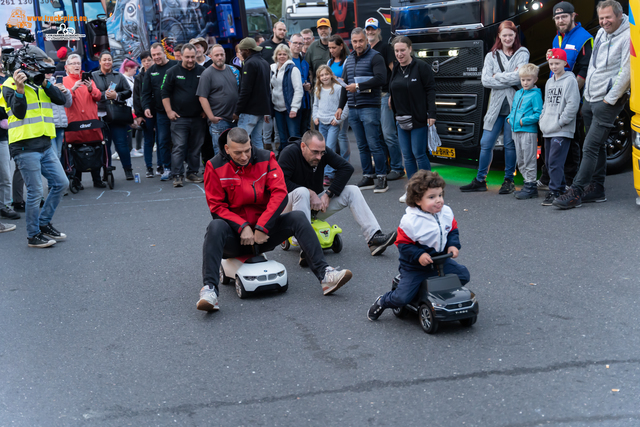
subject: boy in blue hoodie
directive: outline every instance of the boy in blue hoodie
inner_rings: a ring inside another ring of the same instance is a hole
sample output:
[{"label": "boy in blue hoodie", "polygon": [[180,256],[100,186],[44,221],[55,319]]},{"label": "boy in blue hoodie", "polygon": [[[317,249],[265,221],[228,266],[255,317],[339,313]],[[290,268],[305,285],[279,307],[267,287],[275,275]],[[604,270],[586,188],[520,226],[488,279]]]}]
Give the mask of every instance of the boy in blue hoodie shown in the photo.
[{"label": "boy in blue hoodie", "polygon": [[517,165],[524,179],[524,186],[521,191],[515,191],[514,196],[518,199],[526,199],[539,197],[536,183],[537,173],[537,136],[538,130],[537,125],[543,106],[541,91],[535,85],[538,79],[539,67],[530,63],[519,68],[519,73],[522,89],[518,90],[514,97],[511,111],[507,119],[512,128],[512,134],[515,145],[517,158]]}]

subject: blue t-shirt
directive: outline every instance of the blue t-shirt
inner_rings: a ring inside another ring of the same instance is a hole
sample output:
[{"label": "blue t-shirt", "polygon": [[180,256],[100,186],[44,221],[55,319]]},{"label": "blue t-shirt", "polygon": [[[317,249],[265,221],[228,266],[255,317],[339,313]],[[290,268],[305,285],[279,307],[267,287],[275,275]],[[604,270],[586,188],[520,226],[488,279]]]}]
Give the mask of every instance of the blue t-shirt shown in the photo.
[{"label": "blue t-shirt", "polygon": [[[333,62],[330,66],[331,69],[336,77],[341,77],[343,72],[344,62],[343,60],[341,63],[335,62]],[[331,60],[328,63],[329,66],[329,63]]]}]

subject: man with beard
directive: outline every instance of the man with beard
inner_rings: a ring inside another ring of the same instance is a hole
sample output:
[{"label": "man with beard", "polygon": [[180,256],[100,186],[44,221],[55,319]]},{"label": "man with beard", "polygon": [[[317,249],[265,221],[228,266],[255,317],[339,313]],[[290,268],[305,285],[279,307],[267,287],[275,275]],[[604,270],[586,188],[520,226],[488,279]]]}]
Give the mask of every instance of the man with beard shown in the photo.
[{"label": "man with beard", "polygon": [[183,187],[185,158],[188,164],[187,171],[187,179],[193,182],[203,182],[202,178],[197,175],[200,165],[200,156],[205,130],[204,114],[199,99],[196,94],[201,75],[206,69],[196,63],[196,47],[191,44],[185,44],[182,49],[182,63],[167,71],[162,87],[162,102],[168,117],[171,122],[171,133],[173,144],[171,159],[173,182],[173,187]]},{"label": "man with beard", "polygon": [[224,63],[226,59],[224,48],[221,45],[217,44],[213,46],[211,53],[213,64],[205,70],[201,76],[197,92],[198,97],[203,110],[209,121],[209,131],[212,138],[213,150],[214,154],[218,154],[218,139],[220,134],[225,130],[236,126],[235,121],[237,118],[234,113],[238,98],[238,84],[234,74],[230,67]]},{"label": "man with beard", "polygon": [[310,46],[309,46],[305,55],[305,60],[309,65],[311,77],[315,76],[315,73],[319,66],[326,65],[331,57],[328,45],[332,29],[329,19],[325,18],[322,18],[317,21],[317,30],[319,37],[319,39],[312,42]]},{"label": "man with beard", "polygon": [[286,38],[287,29],[285,24],[279,21],[274,24],[273,29],[273,35],[271,39],[267,39],[260,44],[262,48],[261,55],[268,63],[270,65],[274,63],[273,56],[274,51],[276,47],[280,44],[288,45],[285,38]]},{"label": "man with beard", "polygon": [[[580,23],[575,21],[576,15],[574,7],[571,3],[564,1],[559,3],[554,7],[553,12],[557,33],[553,41],[553,48],[562,48],[567,53],[567,64],[566,71],[572,71],[576,77],[579,89],[583,90],[593,46],[593,38],[589,32],[582,27]],[[581,155],[580,138],[580,133],[576,132],[576,136],[571,141],[564,168],[566,184],[570,186],[579,168]],[[548,189],[549,176],[546,164],[542,168],[542,173],[538,183],[538,189]],[[578,112],[578,121],[575,129],[579,130],[583,128],[581,116],[581,112]],[[549,50],[547,56],[551,55]]]},{"label": "man with beard", "polygon": [[381,123],[383,139],[386,144],[382,144],[382,148],[389,157],[391,170],[387,175],[387,180],[392,181],[402,178],[405,174],[403,166],[403,160],[402,153],[400,149],[394,115],[392,110],[389,106],[389,87],[388,83],[391,77],[391,73],[395,59],[393,48],[388,45],[388,43],[382,41],[381,32],[378,20],[372,17],[365,21],[365,29],[368,42],[372,49],[381,54],[387,67],[387,80],[381,89]]}]

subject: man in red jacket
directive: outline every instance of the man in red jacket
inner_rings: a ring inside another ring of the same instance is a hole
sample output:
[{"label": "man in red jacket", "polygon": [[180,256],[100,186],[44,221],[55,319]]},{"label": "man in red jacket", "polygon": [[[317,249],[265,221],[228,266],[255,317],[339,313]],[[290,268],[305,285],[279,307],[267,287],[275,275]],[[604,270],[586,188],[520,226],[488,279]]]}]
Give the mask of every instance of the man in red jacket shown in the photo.
[{"label": "man in red jacket", "polygon": [[298,211],[281,214],[287,204],[288,195],[283,173],[278,164],[273,153],[260,149],[252,148],[248,133],[240,127],[223,132],[218,140],[220,152],[206,164],[204,179],[206,197],[213,219],[208,226],[203,245],[203,283],[196,309],[207,311],[218,311],[218,284],[221,259],[252,254],[254,243],[258,253],[269,251],[293,235],[299,242],[311,269],[321,283],[324,295],[330,295],[350,280],[352,273],[348,270],[336,270],[327,264],[315,232],[303,213]]}]

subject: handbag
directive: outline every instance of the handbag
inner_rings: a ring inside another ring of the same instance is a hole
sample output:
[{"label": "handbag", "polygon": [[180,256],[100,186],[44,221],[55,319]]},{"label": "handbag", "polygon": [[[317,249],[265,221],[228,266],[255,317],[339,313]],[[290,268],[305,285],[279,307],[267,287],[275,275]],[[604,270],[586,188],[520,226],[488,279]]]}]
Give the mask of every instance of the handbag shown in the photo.
[{"label": "handbag", "polygon": [[114,124],[127,125],[133,124],[133,116],[131,107],[127,106],[126,103],[118,102],[113,100],[109,100],[105,106],[106,117],[105,115],[105,122]]},{"label": "handbag", "polygon": [[[495,52],[495,53],[499,67],[504,74],[505,70],[501,60],[500,55],[498,52]],[[510,86],[517,92],[520,88],[520,87],[516,85],[512,85],[514,86]]]},{"label": "handbag", "polygon": [[396,119],[401,129],[407,131],[411,131],[413,128],[412,116],[410,115],[404,115],[402,116],[396,116]]}]

